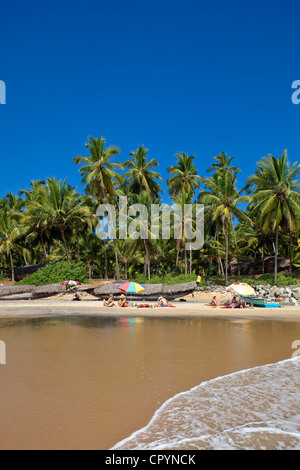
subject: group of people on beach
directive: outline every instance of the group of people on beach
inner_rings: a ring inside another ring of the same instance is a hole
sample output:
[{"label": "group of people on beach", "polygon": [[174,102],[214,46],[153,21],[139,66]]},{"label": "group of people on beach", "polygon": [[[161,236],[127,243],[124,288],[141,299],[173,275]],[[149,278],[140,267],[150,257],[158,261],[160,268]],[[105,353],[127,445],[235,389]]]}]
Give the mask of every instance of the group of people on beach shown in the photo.
[{"label": "group of people on beach", "polygon": [[121,295],[119,300],[116,304],[113,294],[110,294],[108,300],[103,299],[103,306],[106,307],[124,307],[135,306],[138,308],[144,308],[165,307],[175,307],[167,301],[164,297],[160,296],[158,300],[157,304],[142,303],[137,305],[133,305],[127,302],[126,296],[123,294]]},{"label": "group of people on beach", "polygon": [[221,306],[224,308],[245,308],[246,306],[246,302],[243,300],[237,299],[237,297],[235,295],[230,301],[230,299],[225,302],[226,303],[221,304],[217,299],[215,295],[212,300],[210,305],[213,306]]}]

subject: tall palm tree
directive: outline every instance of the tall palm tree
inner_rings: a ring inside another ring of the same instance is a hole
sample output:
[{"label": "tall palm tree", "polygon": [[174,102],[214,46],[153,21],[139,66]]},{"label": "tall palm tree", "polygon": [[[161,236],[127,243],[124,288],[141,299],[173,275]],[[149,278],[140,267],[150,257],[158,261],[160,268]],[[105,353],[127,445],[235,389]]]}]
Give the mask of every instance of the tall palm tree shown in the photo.
[{"label": "tall palm tree", "polygon": [[22,190],[21,193],[25,198],[24,206],[26,211],[22,214],[21,223],[23,229],[23,233],[26,237],[26,242],[35,243],[39,244],[42,247],[45,265],[48,261],[48,257],[46,249],[45,239],[49,239],[50,237],[51,221],[47,212],[43,207],[44,202],[45,186],[44,182],[40,181],[31,181],[31,188],[27,190]]},{"label": "tall palm tree", "polygon": [[129,186],[129,190],[137,195],[143,191],[147,191],[152,198],[157,198],[161,191],[161,187],[155,180],[163,181],[161,175],[153,169],[159,166],[158,162],[155,158],[148,161],[148,155],[149,149],[147,149],[143,146],[139,146],[138,149],[130,153],[130,159],[124,162],[124,166],[129,170],[123,175]]},{"label": "tall palm tree", "polygon": [[15,281],[14,274],[14,266],[13,253],[18,247],[17,241],[20,234],[19,231],[19,225],[18,218],[11,215],[7,209],[0,209],[0,253],[4,254],[8,257],[10,261],[11,273],[11,278],[13,282]]},{"label": "tall palm tree", "polygon": [[277,158],[270,154],[259,162],[255,174],[247,179],[247,187],[254,187],[253,200],[253,210],[259,211],[263,231],[267,233],[275,233],[275,252],[274,275],[275,282],[277,278],[277,266],[279,229],[285,227],[290,235],[294,232],[299,225],[300,209],[300,195],[299,193],[300,183],[296,178],[300,169],[300,165],[296,162],[290,165],[288,161],[287,151],[284,150],[282,156]]},{"label": "tall palm tree", "polygon": [[73,186],[67,184],[66,180],[57,181],[56,178],[48,178],[44,187],[43,187],[37,200],[31,202],[29,216],[31,215],[36,224],[39,216],[42,222],[47,220],[47,226],[53,231],[59,231],[63,244],[68,262],[70,262],[70,255],[66,237],[67,233],[72,233],[78,223],[85,222],[90,224],[93,217],[88,206],[84,202]]},{"label": "tall palm tree", "polygon": [[197,173],[197,170],[194,164],[195,155],[190,155],[190,156],[183,152],[175,154],[177,161],[176,165],[168,166],[168,171],[172,176],[167,180],[167,184],[169,187],[169,193],[171,197],[177,197],[183,191],[187,194],[195,195],[195,190],[200,188],[200,177]]},{"label": "tall palm tree", "polygon": [[[84,165],[80,168],[79,172],[82,177],[82,184],[86,184],[86,192],[97,198],[100,205],[105,198],[109,208],[109,196],[114,197],[115,190],[114,181],[120,181],[121,179],[120,175],[115,171],[119,169],[123,169],[123,165],[118,162],[113,162],[111,161],[114,156],[120,154],[119,148],[115,146],[105,147],[106,140],[101,136],[98,138],[89,137],[88,141],[85,145],[89,152],[89,157],[81,156],[81,155],[74,158],[74,163]],[[120,279],[119,267],[116,241],[114,238],[114,247],[116,263],[116,280]],[[105,256],[106,254],[106,241],[104,241],[105,245]]]},{"label": "tall palm tree", "polygon": [[192,217],[190,220],[186,220],[187,214],[186,216],[185,205],[192,205],[192,197],[193,197],[191,193],[186,193],[184,189],[183,189],[178,197],[174,197],[174,202],[179,206],[181,210],[181,214],[180,219],[174,220],[174,230],[177,230],[179,233],[179,238],[177,239],[176,256],[176,263],[175,265],[177,269],[178,267],[180,250],[182,245],[184,249],[184,259],[185,273],[187,276],[187,255],[186,251],[187,235],[185,232],[186,223],[192,228],[193,221]]},{"label": "tall palm tree", "polygon": [[239,221],[243,221],[247,223],[251,223],[251,220],[245,212],[238,207],[239,204],[250,201],[250,197],[241,195],[243,190],[238,191],[236,187],[236,174],[229,171],[218,171],[210,178],[204,178],[205,190],[201,192],[199,199],[206,207],[206,214],[215,222],[220,220],[222,224],[226,250],[225,261],[225,283],[228,284],[228,264],[229,234],[229,226],[232,222],[232,216],[235,216]]}]

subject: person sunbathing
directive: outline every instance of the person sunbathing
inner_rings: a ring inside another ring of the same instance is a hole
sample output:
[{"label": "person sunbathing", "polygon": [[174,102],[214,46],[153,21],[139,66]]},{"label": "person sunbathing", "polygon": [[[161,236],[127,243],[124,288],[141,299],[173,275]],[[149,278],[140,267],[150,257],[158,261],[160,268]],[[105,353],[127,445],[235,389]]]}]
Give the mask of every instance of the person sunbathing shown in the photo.
[{"label": "person sunbathing", "polygon": [[235,296],[231,299],[233,300],[227,300],[224,305],[224,307],[229,308],[236,308],[238,303],[237,298],[236,300],[236,296]]},{"label": "person sunbathing", "polygon": [[158,306],[161,307],[166,307],[168,306],[168,302],[167,301],[164,297],[160,296],[158,299]]},{"label": "person sunbathing", "polygon": [[110,294],[109,299],[107,301],[103,300],[103,306],[106,307],[114,307],[115,305],[114,299],[113,298],[113,294]]},{"label": "person sunbathing", "polygon": [[175,307],[175,306],[169,303],[165,298],[161,296],[161,297],[158,298],[158,302],[157,307]]},{"label": "person sunbathing", "polygon": [[128,304],[126,298],[124,294],[122,294],[119,301],[119,307],[128,307]]},{"label": "person sunbathing", "polygon": [[212,306],[220,306],[220,302],[217,300],[216,296],[213,296],[213,298],[210,304]]}]

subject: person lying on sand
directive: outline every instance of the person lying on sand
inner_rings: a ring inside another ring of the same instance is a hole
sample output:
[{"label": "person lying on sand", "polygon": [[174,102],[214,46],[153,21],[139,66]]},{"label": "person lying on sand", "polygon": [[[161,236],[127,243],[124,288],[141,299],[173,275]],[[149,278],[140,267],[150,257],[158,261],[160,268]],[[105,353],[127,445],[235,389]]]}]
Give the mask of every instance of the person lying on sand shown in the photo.
[{"label": "person lying on sand", "polygon": [[122,294],[119,301],[119,307],[128,307],[128,304],[126,298],[124,294]]},{"label": "person lying on sand", "polygon": [[175,306],[169,303],[164,297],[160,296],[158,299],[158,302],[157,307],[175,307]]},{"label": "person lying on sand", "polygon": [[146,303],[142,303],[142,304],[137,305],[137,308],[153,308],[153,307],[152,303],[151,305]]},{"label": "person lying on sand", "polygon": [[216,296],[213,296],[213,298],[210,304],[212,306],[220,306],[220,302],[217,300]]},{"label": "person lying on sand", "polygon": [[114,299],[113,298],[113,294],[111,294],[110,293],[109,298],[107,301],[103,300],[103,306],[106,307],[114,307],[115,305]]}]

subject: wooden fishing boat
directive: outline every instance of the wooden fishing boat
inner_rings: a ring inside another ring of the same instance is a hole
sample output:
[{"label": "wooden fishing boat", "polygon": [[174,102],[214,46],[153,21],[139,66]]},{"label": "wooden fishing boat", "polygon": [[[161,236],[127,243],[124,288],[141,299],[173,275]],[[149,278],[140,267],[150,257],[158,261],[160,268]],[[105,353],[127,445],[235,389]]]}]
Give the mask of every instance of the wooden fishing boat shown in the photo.
[{"label": "wooden fishing boat", "polygon": [[281,305],[281,299],[270,299],[259,296],[253,295],[249,295],[251,296],[246,296],[242,297],[246,302],[246,303],[251,305],[251,303],[254,307],[275,308],[279,308]]}]

